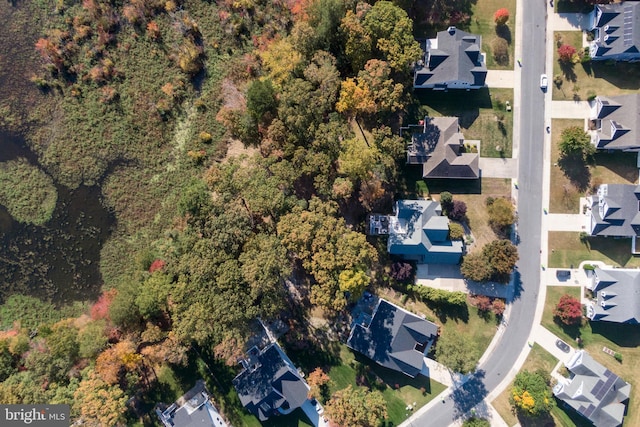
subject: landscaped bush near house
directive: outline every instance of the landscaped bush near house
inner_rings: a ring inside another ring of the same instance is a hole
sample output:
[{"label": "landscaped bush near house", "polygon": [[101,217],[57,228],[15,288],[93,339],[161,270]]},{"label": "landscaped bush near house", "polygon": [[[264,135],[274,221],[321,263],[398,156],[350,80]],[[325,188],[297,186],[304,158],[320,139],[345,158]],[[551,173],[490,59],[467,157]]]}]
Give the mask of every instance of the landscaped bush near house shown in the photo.
[{"label": "landscaped bush near house", "polygon": [[509,63],[508,44],[507,40],[501,37],[497,37],[492,41],[491,45],[494,59],[500,65],[506,65]]},{"label": "landscaped bush near house", "polygon": [[396,262],[391,265],[390,271],[390,275],[393,279],[399,283],[406,283],[410,281],[413,277],[414,272],[413,267],[410,263],[404,262]]},{"label": "landscaped bush near house", "polygon": [[565,294],[560,299],[554,310],[554,317],[564,324],[567,325],[577,325],[581,323],[583,314],[581,302],[577,299],[572,297],[571,295]]},{"label": "landscaped bush near house", "polygon": [[557,54],[558,52],[559,61],[561,62],[568,63],[572,62],[577,51],[575,50],[577,49],[570,45],[562,44],[558,49]]},{"label": "landscaped bush near house", "polygon": [[449,236],[451,240],[461,240],[464,238],[465,234],[464,228],[461,224],[454,222],[450,222],[449,225]]},{"label": "landscaped bush near house", "polygon": [[437,305],[457,305],[462,306],[466,305],[466,295],[464,292],[456,291],[452,292],[420,285],[411,285],[407,288],[419,298],[427,302],[433,303]]},{"label": "landscaped bush near house", "polygon": [[494,22],[498,25],[505,25],[508,20],[510,15],[508,9],[504,8],[499,8],[494,14]]}]

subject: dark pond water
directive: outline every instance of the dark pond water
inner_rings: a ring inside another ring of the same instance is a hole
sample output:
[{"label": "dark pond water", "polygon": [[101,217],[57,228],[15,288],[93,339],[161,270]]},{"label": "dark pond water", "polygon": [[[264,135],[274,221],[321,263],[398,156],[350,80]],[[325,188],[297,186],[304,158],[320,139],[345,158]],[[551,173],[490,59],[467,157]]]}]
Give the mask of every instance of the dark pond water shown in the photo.
[{"label": "dark pond water", "polygon": [[[25,293],[58,303],[80,300],[95,299],[99,293],[102,282],[99,270],[100,250],[112,230],[115,220],[112,214],[102,205],[100,188],[81,186],[73,191],[57,184],[58,200],[51,220],[42,226],[23,224],[13,220],[4,207],[0,205],[0,302],[13,293]],[[38,166],[37,158],[18,135],[0,131],[0,162],[22,157],[28,159],[31,164]]]}]

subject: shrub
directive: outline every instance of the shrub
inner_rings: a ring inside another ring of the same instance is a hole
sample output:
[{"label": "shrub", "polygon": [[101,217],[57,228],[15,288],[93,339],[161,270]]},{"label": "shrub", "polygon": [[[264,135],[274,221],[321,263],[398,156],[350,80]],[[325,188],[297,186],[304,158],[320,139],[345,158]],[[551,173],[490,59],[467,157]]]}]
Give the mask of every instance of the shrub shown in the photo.
[{"label": "shrub", "polygon": [[623,355],[620,353],[616,352],[614,355],[614,357],[618,362],[622,363],[623,359]]},{"label": "shrub", "polygon": [[440,203],[442,208],[446,213],[452,207],[453,199],[453,195],[449,192],[445,191],[440,194]]},{"label": "shrub", "polygon": [[508,50],[508,43],[504,38],[500,37],[496,37],[492,42],[492,48],[494,60],[499,64],[503,65],[508,64],[509,59]]},{"label": "shrub", "polygon": [[494,14],[494,22],[498,25],[504,25],[508,20],[510,15],[508,9],[504,8],[499,8]]},{"label": "shrub", "polygon": [[453,200],[453,205],[451,209],[448,213],[449,218],[453,220],[462,222],[462,221],[466,220],[467,206],[465,202],[457,200]]},{"label": "shrub", "polygon": [[449,227],[449,236],[451,240],[461,240],[464,238],[465,234],[464,228],[461,224],[454,222],[450,222]]},{"label": "shrub", "polygon": [[581,302],[577,299],[573,298],[571,295],[565,294],[560,299],[554,310],[554,317],[560,320],[564,325],[577,325],[581,323],[583,312]]},{"label": "shrub", "polygon": [[485,205],[488,207],[492,205],[495,201],[495,198],[491,196],[487,196],[485,200]]},{"label": "shrub", "polygon": [[466,295],[464,292],[456,291],[452,292],[440,289],[437,289],[426,286],[418,285],[410,285],[409,290],[415,293],[421,300],[433,303],[437,305],[453,305],[466,306]]},{"label": "shrub", "polygon": [[561,87],[563,82],[563,78],[562,75],[559,74],[554,76],[554,83],[558,89],[559,88]]},{"label": "shrub", "polygon": [[491,309],[492,305],[491,299],[488,297],[483,295],[479,295],[474,298],[475,305],[478,310],[482,312],[487,312]]},{"label": "shrub", "polygon": [[405,283],[410,280],[413,276],[413,267],[410,263],[402,262],[394,262],[391,266],[390,276],[396,281],[400,283]]},{"label": "shrub", "polygon": [[575,55],[577,51],[576,50],[573,46],[564,44],[558,48],[557,52],[559,57],[559,61],[561,62],[568,63],[573,61],[574,55]]},{"label": "shrub", "polygon": [[583,267],[584,270],[587,271],[591,271],[595,270],[595,266],[590,264],[584,264]]},{"label": "shrub", "polygon": [[505,303],[502,299],[498,298],[497,298],[493,300],[492,305],[492,310],[495,315],[499,317],[503,315],[506,307]]}]

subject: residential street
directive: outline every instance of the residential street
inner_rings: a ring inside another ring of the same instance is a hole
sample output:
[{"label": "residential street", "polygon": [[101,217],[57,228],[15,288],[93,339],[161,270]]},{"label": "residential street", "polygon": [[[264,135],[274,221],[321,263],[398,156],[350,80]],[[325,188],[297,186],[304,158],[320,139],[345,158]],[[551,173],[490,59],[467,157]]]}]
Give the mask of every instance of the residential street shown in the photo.
[{"label": "residential street", "polygon": [[448,389],[446,399],[436,399],[401,425],[408,426],[447,426],[475,407],[478,416],[489,416],[488,412],[483,415],[483,405],[478,406],[488,395],[501,392],[510,382],[529,352],[528,341],[534,324],[539,321],[536,311],[541,272],[540,253],[542,212],[543,172],[545,125],[544,92],[539,88],[540,75],[545,72],[546,24],[547,2],[527,2],[520,0],[517,5],[519,20],[517,27],[520,34],[516,36],[516,56],[522,55],[519,85],[517,79],[514,89],[514,102],[517,115],[514,126],[514,137],[519,138],[518,149],[513,151],[519,162],[518,185],[518,204],[520,237],[519,250],[520,258],[515,276],[515,293],[507,323],[499,335],[500,339],[481,362],[477,371],[467,382],[452,391]]}]

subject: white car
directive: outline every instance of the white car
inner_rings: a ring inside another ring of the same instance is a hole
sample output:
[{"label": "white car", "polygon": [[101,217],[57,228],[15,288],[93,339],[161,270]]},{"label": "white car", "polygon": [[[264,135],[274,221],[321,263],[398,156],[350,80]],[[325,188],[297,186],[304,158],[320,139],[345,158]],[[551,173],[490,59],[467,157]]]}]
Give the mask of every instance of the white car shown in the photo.
[{"label": "white car", "polygon": [[546,74],[541,74],[540,79],[540,86],[542,90],[546,90],[548,86],[548,78]]}]

